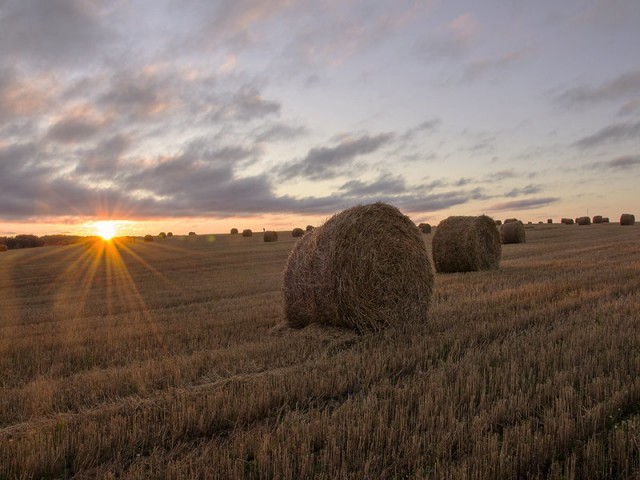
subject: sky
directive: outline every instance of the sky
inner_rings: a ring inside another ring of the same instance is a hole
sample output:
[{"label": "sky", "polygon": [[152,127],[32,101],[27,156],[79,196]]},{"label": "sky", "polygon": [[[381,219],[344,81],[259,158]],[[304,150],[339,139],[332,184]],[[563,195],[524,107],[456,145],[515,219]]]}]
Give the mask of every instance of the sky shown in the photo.
[{"label": "sky", "polygon": [[284,229],[315,224],[352,205],[385,200],[416,221],[434,224],[451,215],[485,215],[534,221],[601,214],[617,221],[621,213],[639,213],[640,139],[640,3],[636,0],[496,1],[256,0],[0,0],[0,235],[64,233],[91,234],[96,221],[115,220],[122,234],[226,232],[231,228]]}]

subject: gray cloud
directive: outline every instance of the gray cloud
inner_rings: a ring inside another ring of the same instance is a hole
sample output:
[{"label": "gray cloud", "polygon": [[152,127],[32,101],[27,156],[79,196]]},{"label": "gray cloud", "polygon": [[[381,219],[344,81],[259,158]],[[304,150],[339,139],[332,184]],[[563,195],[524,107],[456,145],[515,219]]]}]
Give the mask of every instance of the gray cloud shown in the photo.
[{"label": "gray cloud", "polygon": [[81,162],[76,166],[75,173],[79,175],[89,175],[101,177],[112,177],[117,171],[120,161],[121,156],[128,150],[131,145],[131,140],[128,136],[121,134],[117,134],[100,142],[95,148],[83,153]]},{"label": "gray cloud", "polygon": [[527,209],[531,209],[551,204],[556,202],[561,199],[557,197],[543,197],[541,198],[535,198],[511,201],[496,204],[490,207],[490,210],[510,210]]},{"label": "gray cloud", "polygon": [[618,142],[638,138],[640,135],[640,121],[633,123],[621,123],[613,124],[603,128],[591,135],[582,138],[573,144],[575,146],[583,149],[596,147],[605,144]]},{"label": "gray cloud", "polygon": [[278,173],[282,179],[290,179],[296,177],[301,177],[316,180],[333,178],[348,169],[356,158],[374,152],[391,141],[395,136],[390,133],[383,133],[373,136],[365,135],[355,139],[348,138],[335,147],[320,147],[312,148],[304,158],[289,163],[278,169]]},{"label": "gray cloud", "polygon": [[621,116],[626,116],[635,114],[636,112],[640,112],[640,99],[634,99],[636,100],[631,100],[622,105],[617,113]]},{"label": "gray cloud", "polygon": [[252,132],[253,138],[255,142],[268,142],[289,141],[308,134],[309,130],[305,127],[301,125],[295,126],[288,125],[281,123],[276,123],[256,129]]},{"label": "gray cloud", "polygon": [[604,102],[624,100],[634,96],[640,95],[640,70],[635,70],[623,74],[609,81],[597,86],[581,86],[570,89],[557,96],[556,99],[559,103],[569,107],[580,106],[590,106]]},{"label": "gray cloud", "polygon": [[542,190],[542,186],[530,184],[526,186],[521,188],[515,188],[505,193],[504,196],[509,197],[518,197],[524,195],[528,195],[538,193]]},{"label": "gray cloud", "polygon": [[377,195],[391,195],[405,193],[407,190],[406,182],[402,176],[394,176],[390,174],[384,174],[371,183],[366,183],[359,180],[352,180],[342,185],[339,189],[345,196],[362,197]]},{"label": "gray cloud", "polygon": [[75,117],[62,119],[51,126],[47,134],[48,138],[63,143],[72,143],[81,142],[94,136],[100,129],[100,125],[94,121],[85,118]]},{"label": "gray cloud", "polygon": [[592,163],[584,167],[590,170],[594,169],[599,170],[625,171],[634,169],[640,166],[640,155],[628,155],[624,156],[620,156],[608,161],[598,162]]}]

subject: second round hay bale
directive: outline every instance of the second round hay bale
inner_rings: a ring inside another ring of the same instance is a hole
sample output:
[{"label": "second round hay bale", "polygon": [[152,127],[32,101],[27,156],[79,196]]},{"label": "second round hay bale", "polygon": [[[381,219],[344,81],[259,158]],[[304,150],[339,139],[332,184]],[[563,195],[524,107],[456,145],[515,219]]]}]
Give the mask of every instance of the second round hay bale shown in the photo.
[{"label": "second round hay bale", "polygon": [[253,233],[251,229],[244,229],[242,232],[242,236],[245,237],[252,237],[253,235]]},{"label": "second round hay bale", "polygon": [[296,244],[288,259],[284,274],[283,285],[287,321],[290,326],[301,327],[314,323],[352,328],[359,331],[378,330],[388,326],[426,320],[433,287],[433,272],[425,243],[419,230],[413,222],[396,208],[383,202],[352,207],[332,217],[321,226],[304,235]]},{"label": "second round hay bale", "polygon": [[584,217],[578,217],[576,221],[577,224],[580,225],[591,225],[591,221],[590,217],[586,216],[582,216]]},{"label": "second round hay bale", "polygon": [[301,228],[294,228],[292,231],[292,237],[299,238],[297,237],[302,237],[305,233],[305,231]]},{"label": "second round hay bale", "polygon": [[436,271],[444,273],[476,271],[494,269],[498,268],[501,255],[501,248],[500,235],[494,221],[486,215],[480,216],[451,216],[440,223],[434,235],[432,245],[433,257]]},{"label": "second round hay bale", "polygon": [[265,231],[263,237],[264,242],[274,242],[278,240],[278,235],[276,231]]},{"label": "second round hay bale", "polygon": [[629,225],[634,225],[635,223],[635,216],[632,214],[628,214],[626,213],[621,215],[620,220],[620,225],[628,226]]},{"label": "second round hay bale", "polygon": [[430,234],[432,229],[431,225],[427,223],[420,223],[418,226],[419,230],[424,234]]},{"label": "second round hay bale", "polygon": [[231,228],[230,233],[232,235],[237,235],[239,232],[237,228]]},{"label": "second round hay bale", "polygon": [[523,223],[518,221],[519,222],[513,222],[507,223],[503,225],[500,230],[500,237],[502,244],[509,244],[526,243],[526,233]]}]

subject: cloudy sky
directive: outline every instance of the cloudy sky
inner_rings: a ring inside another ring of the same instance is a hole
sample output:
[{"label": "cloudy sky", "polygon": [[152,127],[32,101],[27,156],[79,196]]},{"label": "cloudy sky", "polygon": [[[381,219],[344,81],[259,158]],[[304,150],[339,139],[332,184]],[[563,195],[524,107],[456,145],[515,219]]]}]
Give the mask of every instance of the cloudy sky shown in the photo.
[{"label": "cloudy sky", "polygon": [[513,216],[532,221],[601,214],[617,220],[622,212],[639,213],[640,137],[640,3],[636,0],[496,1],[252,0],[0,0],[0,236],[18,233],[85,233],[96,219],[119,219],[127,233],[154,233],[158,230],[222,232],[232,228],[289,228],[317,222],[352,204],[381,200],[394,204],[417,221],[436,222],[453,214],[487,214],[499,219]]}]

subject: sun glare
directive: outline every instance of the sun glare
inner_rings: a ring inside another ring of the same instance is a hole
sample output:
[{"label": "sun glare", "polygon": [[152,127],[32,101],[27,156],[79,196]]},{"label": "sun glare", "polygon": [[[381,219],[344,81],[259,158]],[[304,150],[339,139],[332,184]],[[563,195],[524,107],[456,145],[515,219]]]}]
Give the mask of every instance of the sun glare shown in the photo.
[{"label": "sun glare", "polygon": [[115,222],[109,221],[101,221],[95,223],[96,233],[105,240],[111,240],[116,234],[116,226]]}]

